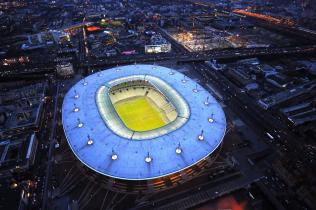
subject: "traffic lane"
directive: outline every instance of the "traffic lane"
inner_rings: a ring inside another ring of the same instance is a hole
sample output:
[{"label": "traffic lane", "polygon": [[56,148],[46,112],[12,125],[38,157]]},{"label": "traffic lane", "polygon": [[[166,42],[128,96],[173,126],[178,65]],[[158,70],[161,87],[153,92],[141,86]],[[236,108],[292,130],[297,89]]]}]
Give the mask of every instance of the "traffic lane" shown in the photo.
[{"label": "traffic lane", "polygon": [[52,155],[52,151],[54,147],[55,141],[55,137],[54,139],[55,134],[57,121],[56,121],[58,105],[59,84],[59,82],[57,82],[56,87],[56,91],[54,97],[54,112],[52,120],[52,125],[50,134],[49,139],[49,146],[47,155],[48,161],[47,161],[45,178],[44,183],[44,190],[42,204],[42,209],[46,209],[47,205],[48,195],[48,183],[51,172],[51,166],[52,160],[51,162]]}]

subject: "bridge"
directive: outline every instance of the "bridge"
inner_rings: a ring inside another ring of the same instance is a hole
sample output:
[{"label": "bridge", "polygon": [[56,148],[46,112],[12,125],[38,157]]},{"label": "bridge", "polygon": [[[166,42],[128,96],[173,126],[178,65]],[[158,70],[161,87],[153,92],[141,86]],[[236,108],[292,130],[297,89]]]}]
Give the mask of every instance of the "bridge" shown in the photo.
[{"label": "bridge", "polygon": [[121,57],[114,57],[108,58],[106,57],[97,59],[89,58],[82,66],[89,67],[98,67],[110,65],[118,65],[136,63],[142,63],[160,61],[165,60],[170,60],[180,62],[198,62],[210,60],[218,60],[241,59],[255,57],[270,57],[283,56],[304,55],[316,53],[316,45],[311,45],[307,46],[285,47],[270,47],[248,48],[219,49],[206,51],[202,52],[183,52],[160,54],[140,54],[132,55]]}]

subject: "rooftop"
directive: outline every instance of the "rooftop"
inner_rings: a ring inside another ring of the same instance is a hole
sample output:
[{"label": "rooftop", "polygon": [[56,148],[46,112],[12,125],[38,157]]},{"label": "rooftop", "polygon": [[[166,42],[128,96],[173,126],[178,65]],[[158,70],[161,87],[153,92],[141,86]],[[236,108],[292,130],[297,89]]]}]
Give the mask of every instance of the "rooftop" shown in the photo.
[{"label": "rooftop", "polygon": [[[178,172],[195,164],[213,153],[221,143],[225,133],[226,125],[225,115],[220,105],[213,97],[213,96],[197,83],[184,75],[174,70],[160,66],[148,65],[129,65],[127,66],[113,68],[93,74],[80,81],[69,90],[65,97],[62,110],[63,115],[62,118],[66,137],[71,148],[74,153],[81,162],[91,169],[101,174],[116,178],[130,180],[137,180],[152,179],[164,176]],[[107,87],[111,87],[111,81],[137,75],[147,75],[160,79],[170,86],[178,94],[187,102],[190,112],[190,114],[186,122],[178,128],[170,132],[160,135],[140,140],[135,140],[129,136],[123,137],[117,134],[107,126],[99,112],[96,100],[96,92],[102,86]]]},{"label": "rooftop", "polygon": [[37,126],[39,122],[43,106],[43,100],[44,102],[46,84],[39,83],[34,85],[26,86],[22,88],[11,90],[4,93],[0,94],[0,104],[1,102],[0,111],[0,134],[5,133],[11,130],[16,132],[16,129],[24,129],[22,128]]},{"label": "rooftop", "polygon": [[0,140],[0,167],[1,175],[5,176],[5,175],[11,171],[18,170],[28,169],[30,165],[32,165],[34,160],[35,154],[37,147],[37,140],[34,131],[33,133],[29,133],[5,139]]}]

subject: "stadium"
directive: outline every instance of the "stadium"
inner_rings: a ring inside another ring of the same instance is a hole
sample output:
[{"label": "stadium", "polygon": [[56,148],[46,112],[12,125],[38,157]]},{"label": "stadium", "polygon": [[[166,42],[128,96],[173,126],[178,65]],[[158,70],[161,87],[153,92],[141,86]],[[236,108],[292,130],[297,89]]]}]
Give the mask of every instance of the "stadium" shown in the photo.
[{"label": "stadium", "polygon": [[135,64],[108,69],[91,75],[83,79],[73,86],[65,96],[62,109],[62,121],[65,134],[68,144],[82,171],[89,179],[101,185],[114,191],[134,193],[145,192],[151,192],[165,189],[178,185],[191,179],[214,161],[218,154],[225,134],[226,124],[225,115],[220,105],[211,94],[193,80],[181,73],[169,68],[153,65],[139,65]]}]

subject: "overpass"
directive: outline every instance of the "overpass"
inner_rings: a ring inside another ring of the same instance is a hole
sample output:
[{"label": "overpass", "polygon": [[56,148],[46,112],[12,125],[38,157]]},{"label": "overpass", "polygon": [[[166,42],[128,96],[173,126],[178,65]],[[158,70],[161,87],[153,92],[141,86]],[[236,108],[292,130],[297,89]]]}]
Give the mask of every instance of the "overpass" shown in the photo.
[{"label": "overpass", "polygon": [[304,55],[316,53],[316,45],[311,45],[307,46],[287,47],[271,47],[249,48],[218,49],[201,52],[183,52],[160,54],[140,54],[125,56],[107,58],[107,57],[96,59],[89,58],[82,66],[89,67],[98,67],[110,65],[119,65],[135,63],[142,63],[159,61],[166,60],[170,60],[180,62],[198,62],[216,59],[216,60],[220,60],[241,59],[255,57],[270,57],[283,56]]}]

